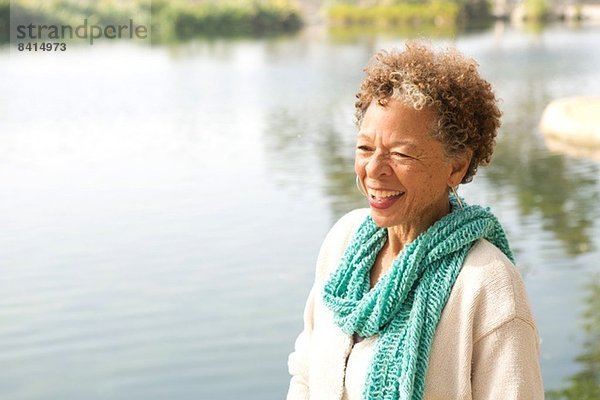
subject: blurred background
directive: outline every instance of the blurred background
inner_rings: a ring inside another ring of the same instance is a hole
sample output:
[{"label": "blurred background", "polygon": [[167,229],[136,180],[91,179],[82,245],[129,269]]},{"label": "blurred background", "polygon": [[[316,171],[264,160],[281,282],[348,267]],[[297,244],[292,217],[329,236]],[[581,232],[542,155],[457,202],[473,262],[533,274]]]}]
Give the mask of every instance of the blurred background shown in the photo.
[{"label": "blurred background", "polygon": [[[526,285],[542,339],[540,362],[549,399],[600,399],[600,159],[598,150],[548,142],[537,126],[548,102],[566,96],[600,95],[600,4],[594,0],[503,0],[403,1],[144,1],[0,1],[0,327],[0,399],[141,399],[272,400],[284,398],[288,386],[287,357],[302,326],[302,309],[311,285],[318,248],[330,226],[347,211],[367,205],[355,189],[353,169],[354,140],[353,103],[367,61],[379,49],[401,47],[408,38],[425,38],[437,47],[454,46],[480,63],[481,74],[495,86],[504,116],[493,162],[459,191],[469,202],[490,206],[505,226]],[[149,40],[67,40],[67,51],[17,51],[12,24],[17,17],[51,24],[112,23],[132,19],[152,24]]]}]

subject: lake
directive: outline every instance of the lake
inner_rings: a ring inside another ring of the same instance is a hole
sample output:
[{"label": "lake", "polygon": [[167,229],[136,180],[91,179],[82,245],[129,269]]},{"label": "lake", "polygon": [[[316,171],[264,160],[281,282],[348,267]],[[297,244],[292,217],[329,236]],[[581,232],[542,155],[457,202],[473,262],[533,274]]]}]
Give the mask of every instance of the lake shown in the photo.
[{"label": "lake", "polygon": [[[354,144],[353,103],[365,63],[377,49],[402,46],[406,38],[383,34],[340,38],[311,28],[295,36],[283,38],[197,41],[175,46],[135,46],[126,43],[73,47],[63,54],[19,55],[6,46],[0,48],[0,207],[0,398],[5,399],[141,399],[272,400],[284,398],[288,383],[287,357],[301,328],[304,303],[312,282],[315,260],[324,234],[343,213],[366,204],[354,187],[353,166]],[[550,26],[539,32],[498,24],[488,30],[461,34],[453,39],[434,39],[435,46],[454,45],[480,63],[482,75],[492,82],[502,102],[503,122],[492,166],[481,169],[473,182],[458,189],[468,202],[490,206],[505,226],[525,281],[542,340],[542,368],[547,391],[598,390],[600,367],[600,162],[549,149],[537,126],[546,103],[564,95],[600,95],[600,26]]]}]

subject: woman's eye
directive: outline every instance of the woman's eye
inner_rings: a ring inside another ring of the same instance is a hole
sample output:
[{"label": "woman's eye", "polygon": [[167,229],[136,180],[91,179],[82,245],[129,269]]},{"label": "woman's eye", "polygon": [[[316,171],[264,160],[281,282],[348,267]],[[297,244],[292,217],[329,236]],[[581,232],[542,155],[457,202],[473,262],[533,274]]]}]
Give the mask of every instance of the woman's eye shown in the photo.
[{"label": "woman's eye", "polygon": [[390,154],[394,157],[399,158],[410,158],[410,156],[406,154],[398,152],[393,152]]},{"label": "woman's eye", "polygon": [[370,151],[370,147],[363,145],[359,145],[361,146],[357,146],[357,150],[359,150],[365,152]]}]

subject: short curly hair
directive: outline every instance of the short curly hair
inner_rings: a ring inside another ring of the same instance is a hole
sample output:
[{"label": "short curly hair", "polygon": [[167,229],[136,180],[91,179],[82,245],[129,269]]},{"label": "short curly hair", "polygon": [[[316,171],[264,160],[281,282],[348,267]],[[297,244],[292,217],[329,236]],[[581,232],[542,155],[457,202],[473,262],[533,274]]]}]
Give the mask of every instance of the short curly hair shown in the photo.
[{"label": "short curly hair", "polygon": [[501,115],[494,92],[489,82],[481,78],[477,70],[478,65],[474,60],[466,58],[454,49],[436,52],[423,43],[409,41],[404,51],[380,51],[371,60],[365,69],[367,75],[361,85],[355,105],[356,113],[356,124],[360,125],[367,109],[374,99],[384,107],[389,99],[399,100],[417,109],[430,108],[436,112],[438,117],[437,126],[431,134],[444,145],[447,156],[451,157],[462,154],[469,148],[473,153],[471,162],[461,183],[469,183],[480,165],[486,165],[490,163]]}]

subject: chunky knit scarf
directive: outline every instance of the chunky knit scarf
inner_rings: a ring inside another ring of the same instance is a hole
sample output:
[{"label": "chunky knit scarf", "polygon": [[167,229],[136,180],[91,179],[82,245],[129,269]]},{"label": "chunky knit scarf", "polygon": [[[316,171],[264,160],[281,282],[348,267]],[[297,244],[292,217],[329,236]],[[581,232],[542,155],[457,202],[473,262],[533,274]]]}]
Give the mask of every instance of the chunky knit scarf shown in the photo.
[{"label": "chunky knit scarf", "polygon": [[379,252],[387,240],[387,229],[378,227],[370,216],[360,225],[345,253],[338,268],[325,284],[323,296],[325,304],[333,311],[336,324],[348,335],[356,333],[364,338],[380,334],[367,375],[363,396],[364,400],[421,400],[423,395],[430,348],[439,319],[468,251],[476,240],[485,238],[497,247],[512,261],[513,257],[504,232],[495,216],[487,209],[475,205],[458,207],[455,199],[451,196],[452,212],[439,220],[412,242],[406,245],[387,273],[383,275],[374,287],[370,290],[370,270]]}]

